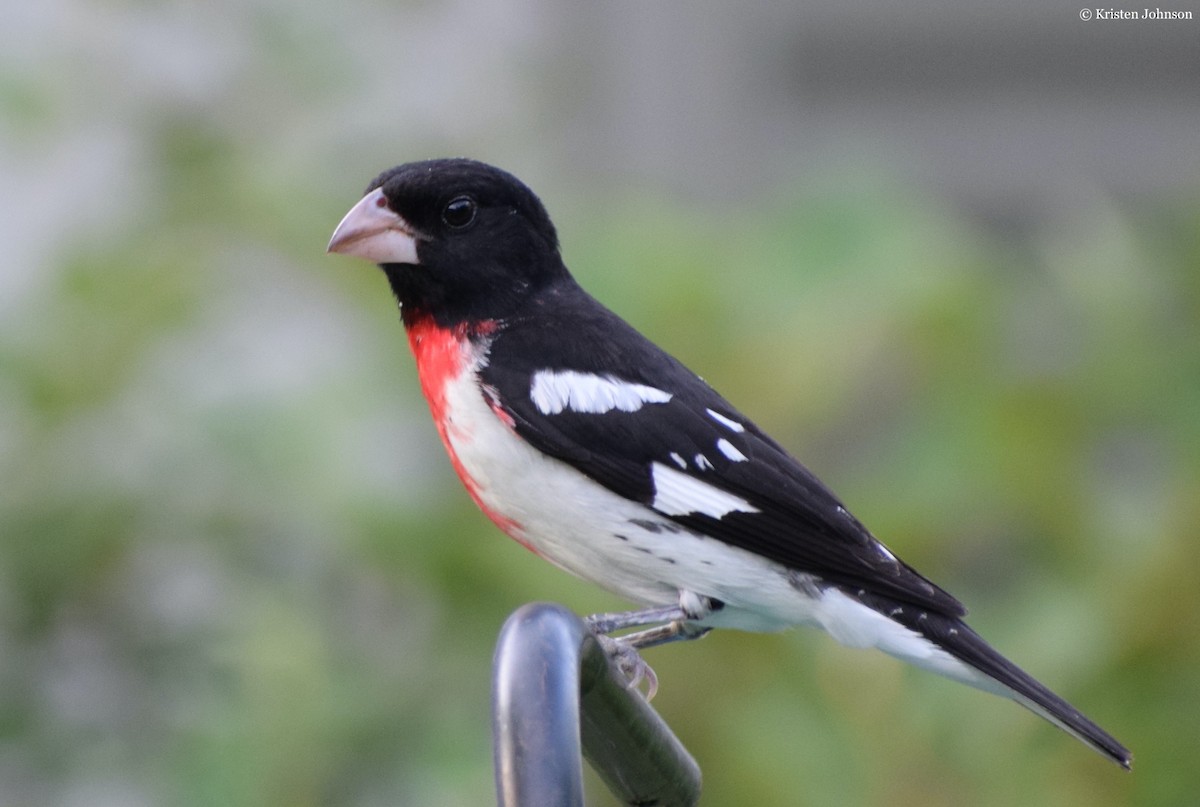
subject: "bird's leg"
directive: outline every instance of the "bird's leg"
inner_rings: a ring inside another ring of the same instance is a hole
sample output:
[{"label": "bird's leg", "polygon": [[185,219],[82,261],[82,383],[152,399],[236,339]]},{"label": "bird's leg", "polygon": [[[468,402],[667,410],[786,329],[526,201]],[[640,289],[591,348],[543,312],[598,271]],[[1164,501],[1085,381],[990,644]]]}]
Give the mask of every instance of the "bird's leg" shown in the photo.
[{"label": "bird's leg", "polygon": [[679,641],[686,641],[701,638],[709,632],[711,628],[699,626],[687,621],[676,620],[665,624],[623,636],[619,638],[620,642],[638,650]]},{"label": "bird's leg", "polygon": [[[686,590],[680,590],[677,605],[655,607],[625,612],[597,614],[586,617],[584,621],[592,632],[598,634],[608,634],[618,630],[655,624],[703,620],[713,612],[721,609],[724,604],[720,601]],[[697,635],[683,638],[699,638]]]},{"label": "bird's leg", "polygon": [[[657,675],[641,657],[637,650],[673,642],[697,639],[707,634],[712,629],[694,624],[724,605],[691,591],[680,591],[678,605],[658,607],[612,614],[597,614],[586,618],[585,622],[628,680],[631,687],[636,687],[644,678],[647,682],[647,700],[652,699],[657,689]],[[646,625],[656,626],[615,638],[606,635],[614,631]]]},{"label": "bird's leg", "polygon": [[681,620],[686,618],[683,610],[678,604],[625,612],[596,614],[586,617],[584,622],[592,632],[598,634],[607,634],[628,628]]}]

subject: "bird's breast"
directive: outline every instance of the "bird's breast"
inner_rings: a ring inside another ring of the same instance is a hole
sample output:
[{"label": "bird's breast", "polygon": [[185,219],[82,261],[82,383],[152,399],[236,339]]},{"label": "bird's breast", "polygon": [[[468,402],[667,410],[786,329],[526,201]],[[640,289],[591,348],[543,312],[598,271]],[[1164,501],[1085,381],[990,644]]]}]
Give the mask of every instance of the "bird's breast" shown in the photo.
[{"label": "bird's breast", "polygon": [[407,325],[410,346],[415,357],[420,385],[427,401],[437,430],[455,471],[473,499],[485,514],[505,532],[521,541],[521,525],[495,507],[488,497],[489,469],[480,465],[479,456],[490,452],[498,432],[511,430],[511,419],[501,410],[484,405],[477,374],[486,363],[491,334],[497,330],[497,323],[488,320],[471,327],[463,325],[448,327],[438,325],[431,319],[422,319]]}]

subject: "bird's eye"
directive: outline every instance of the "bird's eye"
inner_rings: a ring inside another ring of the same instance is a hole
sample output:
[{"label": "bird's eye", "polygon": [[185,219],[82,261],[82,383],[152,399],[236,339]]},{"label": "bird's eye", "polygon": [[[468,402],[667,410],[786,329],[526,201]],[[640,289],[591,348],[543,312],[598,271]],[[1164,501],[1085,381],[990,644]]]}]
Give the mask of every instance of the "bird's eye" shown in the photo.
[{"label": "bird's eye", "polygon": [[447,203],[442,213],[442,219],[449,226],[456,229],[465,228],[474,221],[477,210],[476,202],[468,196],[458,196]]}]

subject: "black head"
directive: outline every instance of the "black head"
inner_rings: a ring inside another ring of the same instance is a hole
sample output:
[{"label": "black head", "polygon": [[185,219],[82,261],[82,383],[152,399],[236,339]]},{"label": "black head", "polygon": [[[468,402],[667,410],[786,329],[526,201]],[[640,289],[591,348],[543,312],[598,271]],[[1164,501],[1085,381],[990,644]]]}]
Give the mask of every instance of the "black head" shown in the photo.
[{"label": "black head", "polygon": [[568,276],[559,255],[556,231],[542,203],[532,191],[511,174],[481,162],[464,159],[441,159],[400,165],[381,174],[368,186],[366,196],[349,212],[335,232],[328,250],[366,258],[381,264],[407,316],[430,315],[444,324],[476,318],[500,318],[515,311],[533,291]]}]

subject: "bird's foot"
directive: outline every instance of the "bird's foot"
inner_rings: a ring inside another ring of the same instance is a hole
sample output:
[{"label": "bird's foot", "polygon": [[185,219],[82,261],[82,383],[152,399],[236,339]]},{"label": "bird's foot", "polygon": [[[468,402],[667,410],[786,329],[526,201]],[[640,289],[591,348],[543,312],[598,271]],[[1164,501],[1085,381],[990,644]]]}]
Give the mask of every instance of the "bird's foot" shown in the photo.
[{"label": "bird's foot", "polygon": [[[585,622],[628,681],[631,688],[636,688],[644,679],[647,683],[647,700],[652,699],[658,688],[658,679],[651,667],[640,657],[639,650],[673,642],[697,639],[707,634],[712,629],[695,623],[721,607],[722,603],[685,591],[680,593],[679,604],[613,614],[598,614],[587,617]],[[607,635],[615,631],[648,625],[655,626],[616,638]]]},{"label": "bird's foot", "polygon": [[655,672],[641,656],[637,648],[620,639],[599,634],[595,637],[606,653],[626,680],[626,686],[631,689],[637,689],[644,680],[647,685],[645,695],[647,701],[653,700],[658,688],[658,678]]}]

